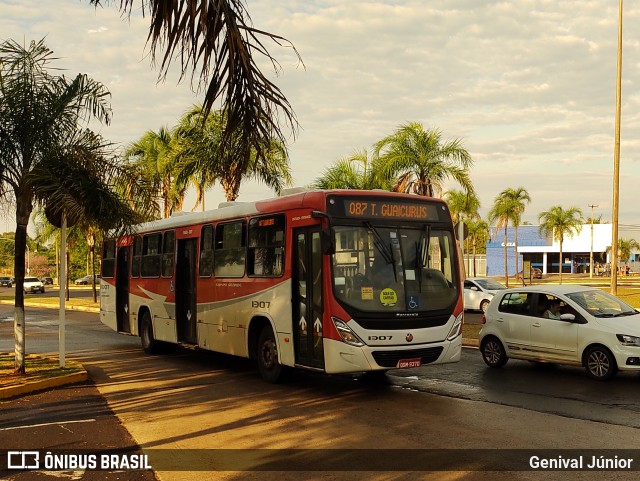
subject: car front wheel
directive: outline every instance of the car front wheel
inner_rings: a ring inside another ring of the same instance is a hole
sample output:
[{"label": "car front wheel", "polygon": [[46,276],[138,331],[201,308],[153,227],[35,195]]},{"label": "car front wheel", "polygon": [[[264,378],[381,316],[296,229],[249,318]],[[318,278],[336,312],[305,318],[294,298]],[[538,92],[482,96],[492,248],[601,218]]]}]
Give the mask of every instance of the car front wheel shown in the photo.
[{"label": "car front wheel", "polygon": [[486,299],[480,303],[480,310],[484,313],[486,313],[488,306],[490,301]]},{"label": "car front wheel", "polygon": [[489,336],[483,340],[481,347],[482,356],[485,362],[489,367],[496,368],[502,367],[508,360],[504,347],[500,341],[495,336]]},{"label": "car front wheel", "polygon": [[610,379],[617,373],[617,365],[615,359],[609,350],[602,346],[593,346],[585,353],[584,363],[587,373],[591,378],[600,381],[605,381]]}]

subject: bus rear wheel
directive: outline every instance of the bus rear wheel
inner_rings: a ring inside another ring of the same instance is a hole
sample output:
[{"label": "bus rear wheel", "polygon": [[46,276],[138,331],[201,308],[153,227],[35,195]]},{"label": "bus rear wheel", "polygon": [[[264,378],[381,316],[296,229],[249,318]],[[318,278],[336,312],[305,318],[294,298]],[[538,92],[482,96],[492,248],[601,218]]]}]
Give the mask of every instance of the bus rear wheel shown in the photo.
[{"label": "bus rear wheel", "polygon": [[256,357],[260,374],[264,380],[270,383],[278,383],[284,381],[288,376],[290,369],[280,364],[278,360],[277,342],[274,333],[270,326],[266,326],[261,330],[258,340]]},{"label": "bus rear wheel", "polygon": [[159,343],[155,339],[153,333],[153,328],[149,312],[145,312],[141,320],[141,325],[140,334],[142,347],[145,353],[150,354],[155,354],[159,352]]}]

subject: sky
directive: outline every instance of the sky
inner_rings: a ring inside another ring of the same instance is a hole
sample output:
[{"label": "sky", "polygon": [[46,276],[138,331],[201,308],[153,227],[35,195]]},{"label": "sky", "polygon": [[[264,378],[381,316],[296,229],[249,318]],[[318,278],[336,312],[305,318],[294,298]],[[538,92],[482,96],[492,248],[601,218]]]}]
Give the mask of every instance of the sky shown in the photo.
[{"label": "sky", "polygon": [[[611,0],[502,0],[390,0],[386,1],[336,0],[246,0],[246,5],[255,27],[285,37],[297,48],[303,64],[290,48],[266,41],[266,46],[280,64],[277,73],[263,59],[260,64],[290,102],[300,126],[295,137],[287,136],[295,187],[309,185],[337,160],[363,149],[371,151],[374,143],[407,122],[419,122],[426,128],[440,129],[444,141],[459,139],[474,161],[470,175],[481,203],[480,213],[485,217],[498,193],[507,188],[524,187],[532,197],[522,220],[537,225],[539,214],[553,206],[578,207],[587,218],[593,214],[611,222],[615,133],[618,2]],[[96,10],[87,0],[0,0],[0,38],[26,42],[43,38],[59,59],[53,65],[69,76],[84,73],[106,85],[112,94],[113,123],[99,128],[104,137],[124,147],[140,138],[146,131],[173,126],[192,104],[201,102],[204,95],[194,92],[188,79],[180,83],[177,69],[172,69],[164,82],[158,82],[158,71],[151,62],[146,41],[150,22],[136,11],[131,18],[123,18],[116,8],[120,1]],[[628,238],[640,231],[640,94],[640,36],[637,29],[640,13],[638,2],[624,3],[620,162],[620,236]],[[275,195],[263,185],[246,181],[242,186],[238,201],[251,201]],[[218,185],[206,195],[207,209],[225,200]],[[188,193],[184,210],[192,209],[195,193]],[[445,188],[459,189],[452,181]]]}]

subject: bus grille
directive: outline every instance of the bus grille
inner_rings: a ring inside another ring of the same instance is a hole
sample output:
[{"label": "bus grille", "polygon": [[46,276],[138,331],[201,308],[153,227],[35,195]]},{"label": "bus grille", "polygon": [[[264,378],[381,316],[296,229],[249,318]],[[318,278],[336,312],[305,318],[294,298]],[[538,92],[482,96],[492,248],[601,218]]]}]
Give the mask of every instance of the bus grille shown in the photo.
[{"label": "bus grille", "polygon": [[437,360],[443,350],[442,345],[437,347],[410,350],[394,351],[373,351],[372,355],[377,364],[383,367],[395,368],[399,360],[407,359],[420,358],[422,364],[426,364],[431,363]]}]

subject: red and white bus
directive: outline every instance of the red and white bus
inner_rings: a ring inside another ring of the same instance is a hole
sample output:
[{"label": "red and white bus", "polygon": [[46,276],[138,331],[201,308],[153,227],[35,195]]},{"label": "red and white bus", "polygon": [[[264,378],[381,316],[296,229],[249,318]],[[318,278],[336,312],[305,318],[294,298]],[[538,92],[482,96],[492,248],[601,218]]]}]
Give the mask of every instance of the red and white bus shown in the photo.
[{"label": "red and white bus", "polygon": [[463,304],[459,258],[451,217],[445,202],[437,199],[381,191],[313,190],[258,202],[234,203],[207,212],[183,214],[137,226],[134,235],[104,241],[101,274],[101,321],[116,331],[140,336],[143,349],[152,354],[174,343],[255,359],[264,380],[277,383],[292,367],[328,373],[354,373],[414,367],[425,364],[455,362],[460,359]]}]

